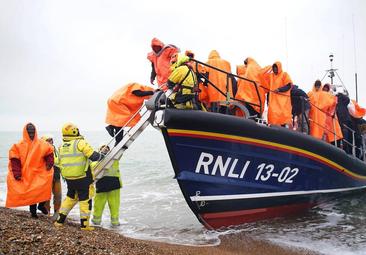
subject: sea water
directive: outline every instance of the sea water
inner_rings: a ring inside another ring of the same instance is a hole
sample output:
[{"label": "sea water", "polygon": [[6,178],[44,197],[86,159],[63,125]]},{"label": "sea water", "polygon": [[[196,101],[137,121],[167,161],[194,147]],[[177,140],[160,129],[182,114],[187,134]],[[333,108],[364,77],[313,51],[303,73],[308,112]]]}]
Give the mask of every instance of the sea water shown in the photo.
[{"label": "sea water", "polygon": [[[362,197],[350,197],[339,199],[333,202],[300,215],[284,218],[278,218],[244,225],[220,231],[208,231],[200,224],[187,205],[177,183],[161,133],[149,127],[130,147],[123,156],[120,162],[123,185],[121,192],[121,203],[120,212],[121,226],[111,228],[109,217],[109,211],[106,205],[102,226],[130,237],[134,238],[189,245],[215,245],[220,243],[219,237],[223,235],[239,233],[261,240],[266,240],[285,245],[305,248],[326,254],[358,255],[366,254],[366,195]],[[21,132],[0,132],[0,206],[5,206],[6,190],[7,160],[9,147],[21,138]],[[111,140],[105,132],[84,132],[84,137],[95,149],[102,143]],[[78,206],[72,210],[70,217],[77,220],[79,216]],[[48,132],[54,135],[55,144],[59,145],[61,141],[60,133]],[[63,182],[63,196],[65,196],[66,186]],[[40,132],[40,136],[46,132]]]}]

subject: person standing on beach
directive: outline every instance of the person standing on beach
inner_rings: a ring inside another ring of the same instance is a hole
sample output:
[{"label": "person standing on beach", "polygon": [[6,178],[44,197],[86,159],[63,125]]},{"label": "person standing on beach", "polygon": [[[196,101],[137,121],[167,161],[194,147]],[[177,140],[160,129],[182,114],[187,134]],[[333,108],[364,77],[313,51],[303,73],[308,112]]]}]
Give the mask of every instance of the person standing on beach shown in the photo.
[{"label": "person standing on beach", "polygon": [[[110,210],[111,222],[112,226],[120,226],[119,219],[120,197],[120,190],[122,187],[122,182],[120,178],[119,164],[119,160],[114,160],[112,166],[104,171],[103,177],[96,182],[96,194],[94,200],[93,218],[92,221],[94,225],[100,225],[101,223],[104,208],[107,201]],[[103,145],[99,148],[99,152],[105,156],[110,150],[109,146]],[[91,163],[95,164],[96,162]],[[93,164],[91,167],[93,168]]]},{"label": "person standing on beach", "polygon": [[89,165],[89,161],[98,161],[102,159],[102,155],[94,151],[92,147],[88,144],[80,133],[78,127],[71,123],[68,123],[63,126],[62,131],[63,141],[59,150],[61,169],[61,174],[66,179],[67,185],[67,195],[61,205],[58,218],[54,225],[57,227],[62,227],[68,214],[75,205],[79,202],[80,214],[81,230],[94,230],[94,228],[89,225],[90,212],[92,205],[90,191],[91,193],[90,187],[93,181],[91,169]]},{"label": "person standing on beach", "polygon": [[[53,146],[54,152],[54,164],[53,168],[54,170],[52,186],[53,201],[54,213],[52,217],[55,221],[56,220],[58,216],[58,212],[60,208],[62,199],[62,191],[60,177],[60,164],[59,153],[57,149],[54,145],[54,143],[52,135],[42,135],[41,139],[47,142],[51,145]],[[50,201],[47,201],[45,206],[50,213]]]},{"label": "person standing on beach", "polygon": [[45,141],[38,139],[35,124],[29,123],[23,127],[23,139],[12,146],[9,152],[9,160],[7,180],[7,190],[6,207],[10,208],[11,207],[29,206],[32,218],[37,218],[37,208],[44,214],[48,215],[48,211],[45,206],[46,201],[50,200],[51,195],[53,172],[52,168],[54,163],[53,151],[53,147]]}]

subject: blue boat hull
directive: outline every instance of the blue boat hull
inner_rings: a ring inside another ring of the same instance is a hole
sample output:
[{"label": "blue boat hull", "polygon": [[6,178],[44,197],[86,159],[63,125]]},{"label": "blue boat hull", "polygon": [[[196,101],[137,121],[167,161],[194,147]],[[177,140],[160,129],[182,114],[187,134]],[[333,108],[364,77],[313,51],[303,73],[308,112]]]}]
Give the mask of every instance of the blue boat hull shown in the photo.
[{"label": "blue boat hull", "polygon": [[340,149],[306,135],[279,127],[269,127],[236,117],[219,114],[196,111],[182,111],[169,109],[164,112],[164,126],[162,130],[176,177],[186,201],[199,220],[208,228],[218,228],[273,217],[296,213],[312,207],[318,204],[343,195],[364,192],[366,185],[366,163],[346,154]]}]

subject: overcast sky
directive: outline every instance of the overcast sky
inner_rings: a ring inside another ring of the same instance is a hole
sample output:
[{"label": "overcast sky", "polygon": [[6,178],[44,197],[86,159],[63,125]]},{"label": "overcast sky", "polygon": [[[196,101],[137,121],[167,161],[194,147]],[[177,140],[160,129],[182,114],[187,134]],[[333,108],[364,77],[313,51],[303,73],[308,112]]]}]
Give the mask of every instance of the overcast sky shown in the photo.
[{"label": "overcast sky", "polygon": [[0,0],[0,130],[21,130],[26,122],[33,121],[40,130],[60,130],[64,122],[72,121],[83,130],[103,130],[107,99],[116,89],[130,82],[149,83],[150,65],[146,58],[152,37],[156,37],[167,43],[176,44],[182,51],[189,49],[195,52],[198,60],[206,61],[210,51],[215,48],[222,57],[230,62],[234,73],[236,65],[241,64],[247,56],[251,56],[264,66],[280,60],[295,84],[308,91],[317,78],[322,78],[329,65],[328,55],[331,51],[335,56],[334,64],[350,93],[355,98],[354,73],[358,72],[359,100],[366,107],[366,1],[361,0],[273,1],[256,0],[248,1],[201,1],[195,0],[177,1],[147,0],[121,1],[102,1],[88,0],[82,1]]}]

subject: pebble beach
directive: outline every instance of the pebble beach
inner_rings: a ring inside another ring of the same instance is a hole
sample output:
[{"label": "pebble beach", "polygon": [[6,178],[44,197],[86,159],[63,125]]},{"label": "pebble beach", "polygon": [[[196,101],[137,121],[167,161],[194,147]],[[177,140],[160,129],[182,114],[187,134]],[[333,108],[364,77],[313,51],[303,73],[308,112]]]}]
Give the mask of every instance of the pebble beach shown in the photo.
[{"label": "pebble beach", "polygon": [[280,246],[270,242],[257,240],[244,235],[226,235],[221,240],[221,244],[217,246],[190,246],[176,245],[150,241],[146,241],[129,238],[109,230],[97,227],[94,231],[81,231],[78,224],[71,222],[66,223],[64,227],[59,229],[54,227],[50,217],[39,215],[38,219],[31,218],[28,212],[10,209],[0,207],[0,218],[2,223],[0,226],[0,254],[110,254],[128,254],[132,255],[143,254],[180,254],[188,255],[192,254],[217,255],[246,254],[257,255],[303,255],[307,254],[311,255],[316,253],[301,249]]}]

